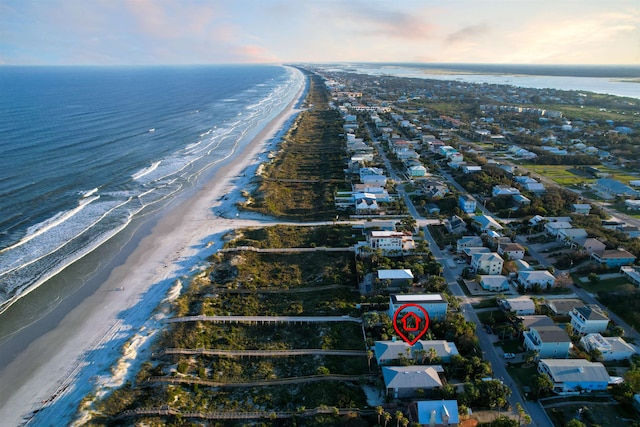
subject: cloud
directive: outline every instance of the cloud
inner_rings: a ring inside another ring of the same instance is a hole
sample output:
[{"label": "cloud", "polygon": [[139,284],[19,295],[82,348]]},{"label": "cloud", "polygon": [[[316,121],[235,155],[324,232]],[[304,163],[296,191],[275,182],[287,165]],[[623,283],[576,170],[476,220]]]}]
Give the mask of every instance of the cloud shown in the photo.
[{"label": "cloud", "polygon": [[385,8],[381,8],[369,2],[352,1],[344,3],[342,10],[346,19],[351,25],[352,31],[357,34],[385,38],[393,38],[411,40],[425,40],[435,36],[435,26],[429,22],[427,15],[419,8],[407,8],[403,10],[395,9],[386,2]]},{"label": "cloud", "polygon": [[453,44],[463,42],[475,41],[475,39],[480,37],[486,35],[489,31],[488,27],[484,24],[478,24],[464,27],[448,35],[445,39],[445,44]]}]

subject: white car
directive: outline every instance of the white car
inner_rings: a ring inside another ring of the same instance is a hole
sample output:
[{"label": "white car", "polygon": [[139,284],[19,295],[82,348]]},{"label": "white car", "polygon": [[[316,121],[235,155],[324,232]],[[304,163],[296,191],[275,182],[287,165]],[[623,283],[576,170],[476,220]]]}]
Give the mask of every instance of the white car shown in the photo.
[{"label": "white car", "polygon": [[515,358],[515,354],[513,353],[504,353],[503,356],[505,359],[511,359]]}]

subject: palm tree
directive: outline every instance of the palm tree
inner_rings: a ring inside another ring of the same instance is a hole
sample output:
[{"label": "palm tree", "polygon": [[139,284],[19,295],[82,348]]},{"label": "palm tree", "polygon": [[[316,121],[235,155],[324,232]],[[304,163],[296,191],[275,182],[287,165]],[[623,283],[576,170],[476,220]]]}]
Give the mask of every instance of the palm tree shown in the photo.
[{"label": "palm tree", "polygon": [[400,411],[396,411],[394,415],[394,416],[397,421],[396,427],[399,427],[400,425],[401,420],[404,418],[404,414]]},{"label": "palm tree", "polygon": [[376,410],[377,418],[377,425],[380,425],[380,419],[383,414],[384,414],[384,408],[383,410],[382,406],[378,406],[374,409]]},{"label": "palm tree", "polygon": [[385,421],[384,426],[385,427],[387,427],[388,422],[392,419],[392,415],[390,413],[386,412],[384,412],[383,417]]}]

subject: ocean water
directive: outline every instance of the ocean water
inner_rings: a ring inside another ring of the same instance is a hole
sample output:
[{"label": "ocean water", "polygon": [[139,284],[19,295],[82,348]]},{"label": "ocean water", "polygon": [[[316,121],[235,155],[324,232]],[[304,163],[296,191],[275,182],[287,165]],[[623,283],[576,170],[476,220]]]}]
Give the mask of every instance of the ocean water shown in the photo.
[{"label": "ocean water", "polygon": [[640,66],[565,66],[482,64],[351,64],[345,65],[337,64],[330,69],[372,75],[387,75],[401,77],[420,78],[470,83],[506,85],[527,88],[585,91],[640,99]]},{"label": "ocean water", "polygon": [[233,154],[239,144],[245,143],[287,106],[304,83],[303,75],[295,68],[276,66],[229,66],[123,68],[65,67],[0,67],[0,235],[0,314],[22,297],[41,286],[67,266],[91,252],[126,228],[136,217],[160,208],[183,191],[193,187],[203,172]]}]

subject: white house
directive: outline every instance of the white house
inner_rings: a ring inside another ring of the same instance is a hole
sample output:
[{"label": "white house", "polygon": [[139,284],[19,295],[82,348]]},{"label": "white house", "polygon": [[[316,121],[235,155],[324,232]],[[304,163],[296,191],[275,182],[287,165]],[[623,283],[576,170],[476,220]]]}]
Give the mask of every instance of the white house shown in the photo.
[{"label": "white house", "polygon": [[411,234],[405,232],[381,230],[370,230],[367,235],[367,245],[373,250],[380,250],[387,255],[396,253],[398,254],[415,249],[415,243]]},{"label": "white house", "polygon": [[409,398],[418,396],[418,390],[422,390],[428,392],[443,385],[440,374],[444,372],[443,368],[438,364],[433,366],[401,366],[395,367],[391,366],[383,366],[382,371],[387,396],[394,398]]},{"label": "white house", "polygon": [[573,227],[571,223],[570,222],[562,221],[558,221],[556,222],[547,222],[544,226],[545,230],[551,235],[555,237],[557,237],[560,229],[568,229]]},{"label": "white house", "polygon": [[493,252],[494,253],[477,253],[472,256],[471,263],[471,268],[476,272],[481,274],[485,274],[496,275],[501,273],[503,267],[504,261],[497,253]]},{"label": "white house", "polygon": [[523,333],[525,347],[529,350],[538,352],[540,358],[567,358],[571,345],[571,340],[567,333],[562,328],[555,326],[544,326],[530,327],[530,330]]},{"label": "white house", "polygon": [[[391,294],[389,304],[389,316],[393,319],[396,312],[400,307],[406,304],[413,304],[418,306],[426,311],[430,319],[444,319],[446,315],[448,305],[448,301],[443,294]],[[402,311],[405,312],[412,312],[417,314],[422,318],[422,313],[418,308],[410,307]]]},{"label": "white house", "polygon": [[457,252],[461,252],[464,248],[477,247],[482,247],[483,243],[482,238],[478,236],[464,236],[457,240],[456,246]]},{"label": "white house", "polygon": [[377,277],[379,281],[389,281],[392,286],[396,286],[408,284],[412,283],[414,278],[413,274],[410,269],[383,269],[377,271]]},{"label": "white house", "polygon": [[619,337],[603,337],[598,333],[590,333],[581,338],[580,342],[586,351],[598,350],[601,354],[600,361],[608,361],[629,359],[636,353],[636,349],[631,345]]},{"label": "white house", "polygon": [[554,390],[558,393],[575,392],[573,391],[587,392],[601,390],[606,390],[610,380],[610,378],[605,367],[599,362],[590,362],[584,359],[541,359],[538,365],[538,372],[549,377],[554,384]]},{"label": "white house", "polygon": [[509,289],[509,285],[508,280],[505,276],[501,275],[481,275],[480,285],[483,289],[496,292],[505,291]]},{"label": "white house", "polygon": [[513,187],[506,185],[495,185],[492,190],[492,195],[493,197],[504,196],[512,196],[520,194],[519,190]]},{"label": "white house", "polygon": [[507,257],[511,260],[523,259],[525,255],[525,248],[521,245],[517,243],[504,243],[498,245],[497,253],[502,256]]},{"label": "white house", "polygon": [[572,207],[574,213],[577,214],[583,215],[587,215],[589,214],[591,209],[591,205],[589,204],[573,204]]},{"label": "white house", "polygon": [[525,296],[520,297],[505,299],[500,299],[496,302],[506,311],[511,311],[518,315],[530,315],[535,314],[535,305],[534,301],[530,298]]},{"label": "white house", "polygon": [[550,286],[554,286],[555,282],[555,277],[549,271],[545,270],[528,270],[524,271],[520,271],[518,274],[517,281],[521,284],[527,289],[531,288],[533,285],[538,284],[543,288]]},{"label": "white house", "polygon": [[491,229],[496,230],[502,230],[503,228],[493,217],[486,215],[476,215],[472,217],[474,223],[479,227],[482,232],[486,232]]},{"label": "white house", "polygon": [[374,352],[378,365],[392,364],[400,359],[400,356],[407,357],[416,360],[419,365],[428,359],[428,353],[433,349],[435,355],[442,363],[446,363],[450,362],[452,356],[459,354],[455,343],[442,340],[419,340],[412,347],[404,341],[400,340],[393,341],[389,340],[383,341],[376,341],[374,345]]},{"label": "white house", "polygon": [[609,321],[609,318],[596,306],[586,306],[584,307],[576,307],[569,313],[571,320],[571,325],[575,333],[582,334],[606,332]]}]

